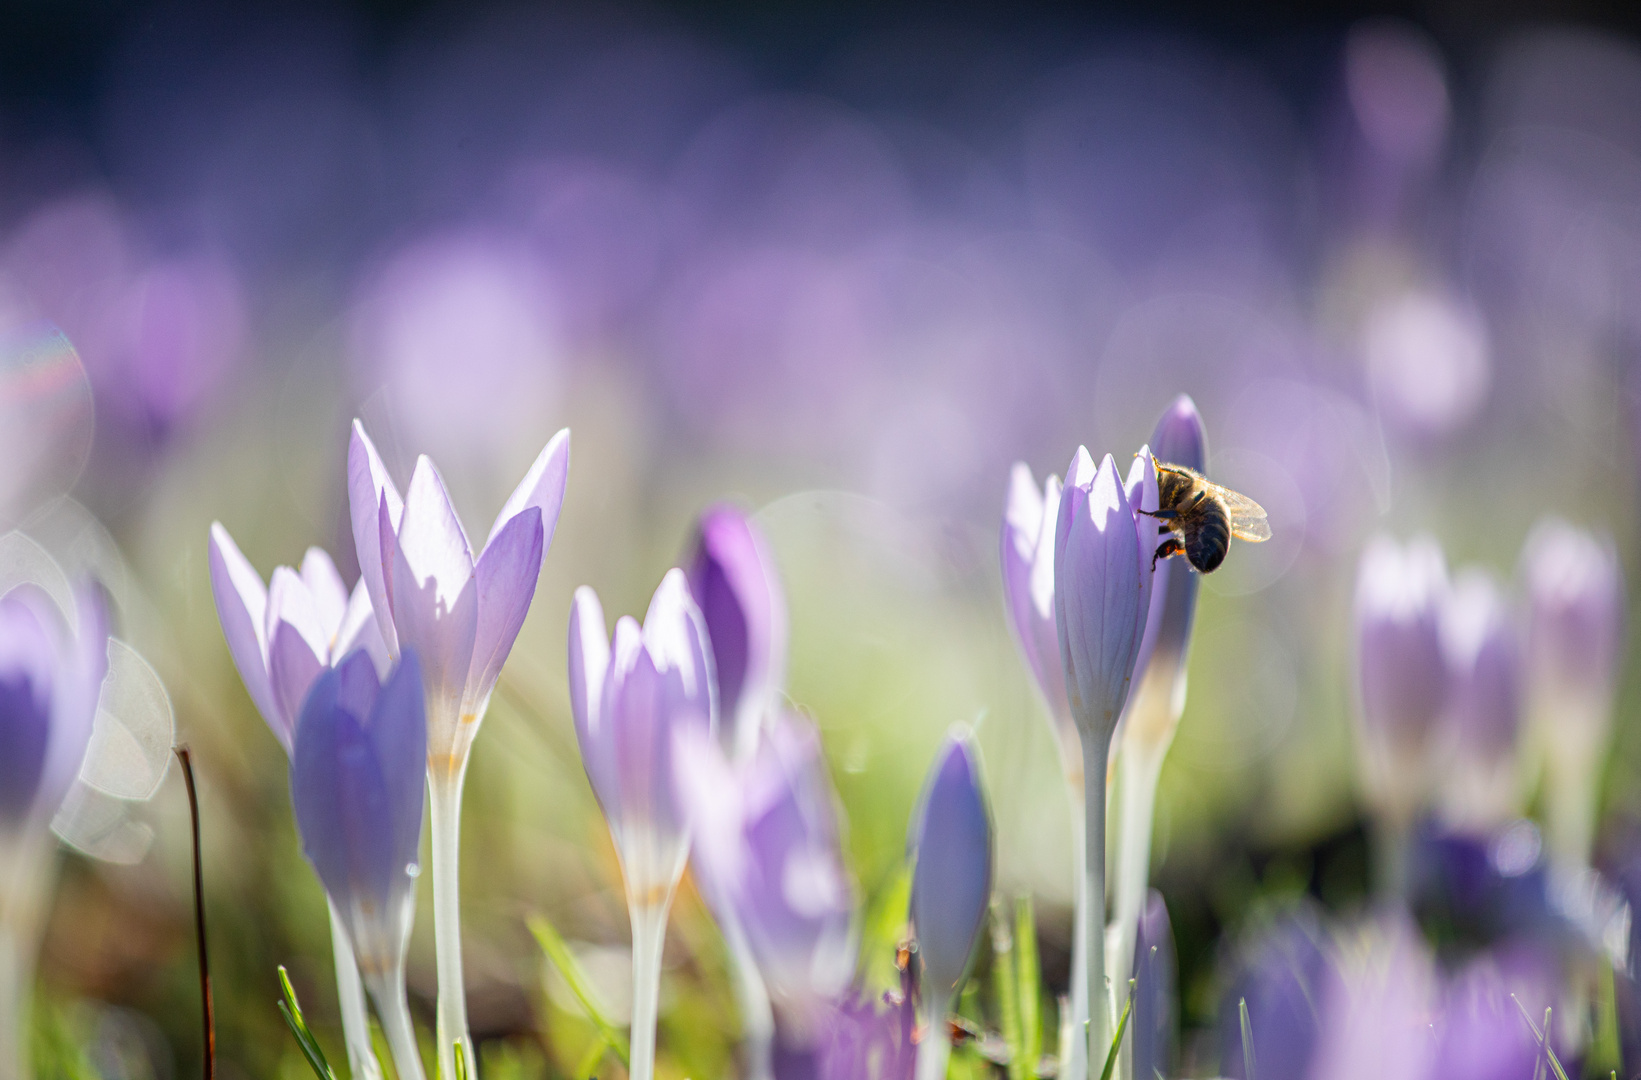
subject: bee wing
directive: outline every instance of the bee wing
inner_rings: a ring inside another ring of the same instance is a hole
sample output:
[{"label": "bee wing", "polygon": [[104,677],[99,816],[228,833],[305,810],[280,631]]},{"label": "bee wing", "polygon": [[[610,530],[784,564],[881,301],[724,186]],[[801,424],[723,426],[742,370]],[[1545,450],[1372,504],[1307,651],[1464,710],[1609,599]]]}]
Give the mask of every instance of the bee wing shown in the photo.
[{"label": "bee wing", "polygon": [[1268,540],[1272,535],[1266,512],[1259,504],[1237,492],[1215,485],[1215,492],[1224,503],[1229,514],[1233,537],[1241,540],[1258,543]]}]

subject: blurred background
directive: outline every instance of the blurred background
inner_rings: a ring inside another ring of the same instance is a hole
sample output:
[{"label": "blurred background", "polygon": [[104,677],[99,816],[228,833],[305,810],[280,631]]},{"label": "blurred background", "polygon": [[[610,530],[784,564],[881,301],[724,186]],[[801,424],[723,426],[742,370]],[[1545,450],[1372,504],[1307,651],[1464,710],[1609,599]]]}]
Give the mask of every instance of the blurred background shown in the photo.
[{"label": "blurred background", "polygon": [[[220,519],[264,575],[317,543],[357,574],[346,515],[345,432],[361,416],[402,485],[418,453],[436,458],[470,527],[488,520],[554,430],[574,430],[569,492],[539,591],[477,744],[466,796],[462,885],[472,1026],[491,1065],[565,1076],[590,1037],[566,988],[546,977],[523,917],[545,911],[571,940],[619,1014],[628,934],[615,858],[576,753],[565,681],[565,628],[572,589],[593,584],[611,615],[640,612],[706,504],[727,497],[756,509],[784,575],[792,621],[789,695],[821,725],[865,912],[892,907],[915,793],[947,725],[977,725],[999,834],[999,890],[1037,898],[1047,981],[1063,986],[1071,920],[1070,821],[1049,728],[1003,618],[997,542],[1010,464],[1060,472],[1079,443],[1126,458],[1177,393],[1191,393],[1208,424],[1211,475],[1266,506],[1276,535],[1204,580],[1187,711],[1162,776],[1154,867],[1178,936],[1184,1069],[1212,1076],[1226,943],[1267,904],[1302,893],[1343,914],[1364,903],[1369,862],[1354,781],[1349,607],[1357,556],[1370,533],[1431,531],[1453,559],[1511,576],[1528,527],[1546,511],[1613,532],[1634,580],[1641,327],[1641,13],[1603,4],[1060,5],[845,5],[305,3],[206,6],[13,0],[0,9],[0,335],[58,325],[78,351],[7,364],[0,393],[28,403],[26,437],[0,432],[12,460],[45,445],[11,508],[70,493],[32,527],[95,548],[121,604],[121,630],[162,672],[199,772],[222,1075],[299,1077],[306,1070],[276,1011],[276,964],[288,965],[317,1030],[339,1056],[324,903],[291,826],[284,754],[247,699],[220,634],[205,565],[209,523]],[[190,1075],[199,1061],[186,801],[175,774],[143,813],[156,842],[135,866],[65,857],[41,963],[40,1028],[108,1078]],[[669,1075],[727,1076],[735,1021],[716,931],[687,886],[669,938],[661,1043]],[[1627,679],[1604,789],[1604,852],[1641,816],[1641,736]],[[430,1029],[434,988],[430,897],[423,896],[411,964],[412,1005]],[[893,957],[869,931],[867,967],[883,979]]]}]

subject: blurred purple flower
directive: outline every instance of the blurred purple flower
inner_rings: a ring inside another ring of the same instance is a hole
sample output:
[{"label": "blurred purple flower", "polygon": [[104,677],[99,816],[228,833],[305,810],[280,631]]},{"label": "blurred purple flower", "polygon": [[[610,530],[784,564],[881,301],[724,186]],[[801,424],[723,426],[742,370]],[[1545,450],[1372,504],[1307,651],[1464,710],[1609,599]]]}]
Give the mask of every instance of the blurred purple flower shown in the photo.
[{"label": "blurred purple flower", "polygon": [[435,465],[425,456],[419,458],[406,496],[402,500],[361,423],[355,420],[349,452],[350,509],[362,578],[390,655],[414,647],[423,665],[429,696],[429,751],[452,772],[460,772],[496,681],[526,615],[563,500],[568,469],[570,440],[568,429],[561,430],[546,445],[498,515],[477,559]]},{"label": "blurred purple flower", "polygon": [[628,615],[618,620],[612,642],[606,635],[603,611],[595,592],[586,586],[577,590],[572,607],[569,634],[569,672],[572,710],[584,766],[606,818],[620,855],[630,901],[669,896],[683,870],[690,842],[689,823],[676,786],[675,750],[685,733],[714,736],[718,721],[712,656],[706,630],[681,570],[669,570],[655,593],[642,626]]},{"label": "blurred purple flower", "polygon": [[1558,701],[1568,707],[1583,706],[1600,711],[1603,724],[1616,686],[1624,641],[1625,599],[1621,567],[1611,538],[1581,530],[1558,518],[1547,518],[1534,527],[1523,550],[1521,568],[1529,600],[1528,653],[1530,679],[1534,694],[1547,704]]},{"label": "blurred purple flower", "polygon": [[103,678],[107,670],[108,627],[105,607],[94,585],[79,586],[75,596],[77,630],[71,628],[66,615],[42,588],[28,584],[16,586],[0,598],[0,841],[26,831],[43,830],[78,774],[89,744]]},{"label": "blurred purple flower", "polygon": [[1360,748],[1364,791],[1374,809],[1404,829],[1423,805],[1429,780],[1429,749],[1449,698],[1441,638],[1441,612],[1449,589],[1442,551],[1432,538],[1419,537],[1404,546],[1383,535],[1370,541],[1360,560],[1355,597]]},{"label": "blurred purple flower", "polygon": [[[1517,971],[1515,979],[1491,956],[1476,960],[1450,980],[1442,994],[1439,1015],[1436,1020],[1437,1051],[1428,1075],[1432,1080],[1495,1080],[1508,1077],[1531,1077],[1544,1059],[1527,1017],[1542,1026],[1545,1005],[1554,1003],[1544,971]],[[1565,1048],[1553,1033],[1556,1025],[1552,1022],[1552,1044],[1566,1065]]]},{"label": "blurred purple flower", "polygon": [[1110,454],[1096,469],[1086,449],[1081,446],[1068,469],[1056,521],[1054,572],[1057,635],[1071,712],[1085,741],[1085,761],[1091,739],[1098,747],[1102,769],[1111,734],[1126,701],[1145,628],[1152,588],[1152,558],[1156,545],[1155,521],[1137,511],[1158,506],[1155,472],[1149,450],[1142,447],[1125,485]]},{"label": "blurred purple flower", "polygon": [[779,576],[765,540],[747,515],[734,506],[723,504],[709,509],[700,519],[686,573],[691,593],[702,614],[710,642],[717,677],[721,743],[732,756],[742,759],[758,745],[759,728],[771,714],[785,681],[787,617]]},{"label": "blurred purple flower", "polygon": [[211,583],[224,636],[249,695],[288,755],[292,750],[297,718],[313,680],[357,647],[367,652],[384,678],[391,662],[362,580],[349,595],[331,558],[317,546],[307,549],[299,572],[286,566],[276,567],[267,587],[220,522],[212,522],[209,550]]},{"label": "blurred purple flower", "polygon": [[[1364,930],[1364,940],[1348,953],[1352,961],[1341,965],[1339,979],[1332,981],[1321,996],[1316,1055],[1307,1080],[1383,1080],[1388,1077],[1429,1078],[1438,1047],[1431,1023],[1438,1001],[1439,988],[1432,960],[1422,939],[1408,926],[1394,922]],[[1263,1061],[1254,1064],[1261,1080],[1268,1076]]]},{"label": "blurred purple flower", "polygon": [[941,1011],[928,1017],[928,1023],[942,1023],[944,1007],[963,980],[990,900],[993,870],[992,824],[978,770],[977,749],[968,735],[959,733],[948,736],[927,777],[908,842],[915,863],[910,900],[911,921],[916,942],[920,984],[925,1000],[936,1003]]},{"label": "blurred purple flower", "polygon": [[788,1063],[776,1058],[776,1080],[912,1080],[916,1061],[915,1031],[916,1023],[909,971],[899,991],[884,994],[881,1006],[863,995],[841,998],[827,1014],[816,1052]]},{"label": "blurred purple flower", "polygon": [[1374,398],[1384,413],[1415,435],[1441,435],[1457,429],[1475,417],[1485,403],[1492,379],[1492,360],[1486,325],[1478,311],[1439,290],[1411,290],[1382,300],[1368,314],[1362,332],[1363,357]]},{"label": "blurred purple flower", "polygon": [[817,731],[804,719],[783,711],[763,731],[752,755],[737,765],[716,745],[700,736],[679,740],[676,783],[689,808],[696,862],[709,903],[725,906],[744,934],[769,993],[780,1010],[787,1042],[813,1039],[813,1024],[846,987],[854,971],[854,892],[841,850],[836,799],[827,777]]},{"label": "blurred purple flower", "polygon": [[1167,908],[1161,894],[1154,889],[1149,892],[1138,926],[1133,971],[1135,983],[1132,1019],[1132,1076],[1139,1078],[1174,1075],[1173,1062],[1176,1037],[1176,984],[1174,943]]},{"label": "blurred purple flower", "polygon": [[1524,710],[1520,635],[1501,589],[1489,573],[1471,569],[1456,577],[1442,611],[1441,635],[1448,672],[1449,695],[1445,718],[1446,778],[1439,792],[1444,811],[1453,823],[1471,827],[1492,827],[1516,815],[1524,793],[1518,772],[1517,751]]},{"label": "blurred purple flower", "polygon": [[385,681],[379,681],[373,658],[357,649],[315,679],[303,705],[295,734],[290,777],[292,803],[305,854],[338,910],[362,967],[369,973],[402,962],[414,909],[418,851],[422,825],[426,746],[425,706],[420,668],[413,651],[406,651]]},{"label": "blurred purple flower", "polygon": [[1551,903],[1540,833],[1532,821],[1518,820],[1482,831],[1452,831],[1423,827],[1415,831],[1410,857],[1410,903],[1422,920],[1451,928],[1451,932],[1461,940],[1486,943],[1556,936],[1568,930],[1564,918]]},{"label": "blurred purple flower", "polygon": [[1028,465],[1016,462],[1012,471],[1000,542],[1004,597],[1011,628],[1044,699],[1069,772],[1082,769],[1076,724],[1071,715],[1056,625],[1054,546],[1062,488],[1058,476],[1048,475],[1040,493]]},{"label": "blurred purple flower", "polygon": [[1317,1048],[1320,1004],[1336,973],[1334,956],[1314,915],[1302,909],[1281,918],[1248,948],[1241,970],[1220,1003],[1221,1074],[1234,1080],[1251,1080],[1244,1065],[1248,1056],[1242,1039],[1241,1002],[1246,1003],[1257,1080],[1307,1080]]}]

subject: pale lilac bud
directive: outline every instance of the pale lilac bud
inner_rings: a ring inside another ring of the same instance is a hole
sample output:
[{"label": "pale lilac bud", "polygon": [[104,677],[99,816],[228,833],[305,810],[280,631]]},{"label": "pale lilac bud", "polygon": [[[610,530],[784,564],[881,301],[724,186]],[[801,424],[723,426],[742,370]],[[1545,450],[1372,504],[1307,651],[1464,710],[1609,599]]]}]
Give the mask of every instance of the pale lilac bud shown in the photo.
[{"label": "pale lilac bud", "polygon": [[1376,809],[1405,821],[1415,814],[1425,796],[1428,750],[1447,702],[1447,673],[1441,642],[1441,613],[1448,587],[1444,559],[1436,541],[1421,536],[1404,546],[1382,535],[1369,542],[1360,562],[1355,599],[1360,745],[1366,792]]},{"label": "pale lilac bud", "polygon": [[1003,588],[1006,609],[1015,639],[1030,669],[1062,741],[1079,769],[1075,723],[1070,711],[1056,625],[1054,549],[1062,487],[1058,476],[1048,475],[1040,492],[1028,466],[1019,462],[1012,469],[1000,544]]},{"label": "pale lilac bud", "polygon": [[757,730],[772,709],[785,681],[787,622],[784,598],[776,566],[758,529],[740,509],[728,504],[710,508],[700,519],[692,554],[685,567],[691,591],[702,615],[711,642],[717,677],[721,716],[720,739],[735,757],[745,756],[757,743]]},{"label": "pale lilac bud", "polygon": [[[1227,994],[1221,999],[1222,1074],[1233,1080],[1252,1080],[1245,1067],[1251,1058],[1257,1080],[1307,1080],[1317,1047],[1321,1003],[1337,976],[1334,953],[1315,917],[1304,908],[1283,917],[1253,941]],[[1245,1002],[1249,1043],[1244,1045],[1242,1015]]]},{"label": "pale lilac bud", "polygon": [[1541,521],[1531,533],[1523,550],[1521,568],[1529,603],[1527,646],[1532,696],[1552,712],[1567,712],[1556,708],[1557,701],[1596,715],[1597,722],[1605,724],[1615,686],[1624,638],[1624,586],[1617,554],[1610,537],[1593,535],[1554,517]]},{"label": "pale lilac bud", "polygon": [[1172,1076],[1176,1033],[1176,963],[1171,925],[1166,905],[1159,891],[1151,889],[1140,917],[1136,939],[1133,977],[1135,981],[1132,1019],[1133,1041],[1133,1073],[1134,1077]]},{"label": "pale lilac bud", "polygon": [[642,626],[628,615],[617,621],[613,642],[606,636],[603,612],[595,592],[586,586],[577,590],[572,607],[569,640],[569,671],[572,711],[584,766],[617,846],[630,896],[648,898],[669,894],[681,875],[689,847],[689,824],[676,787],[674,753],[680,735],[689,732],[710,736],[716,732],[717,712],[711,653],[704,626],[681,570],[669,570],[654,596]]},{"label": "pale lilac bud", "polygon": [[943,999],[961,985],[990,902],[993,868],[991,819],[978,769],[977,749],[966,734],[949,735],[928,776],[914,821],[909,844],[915,861],[910,903],[923,994]]},{"label": "pale lilac bud", "polygon": [[[1201,575],[1193,572],[1184,558],[1171,558],[1156,564],[1144,639],[1138,670],[1144,671],[1156,656],[1157,662],[1169,665],[1170,674],[1183,671],[1190,638]],[[1191,397],[1181,394],[1162,415],[1154,429],[1150,449],[1155,461],[1185,466],[1201,473],[1206,468],[1207,446],[1203,422]],[[1165,529],[1159,524],[1154,531],[1159,544]]]},{"label": "pale lilac bud", "polygon": [[1518,802],[1515,757],[1522,716],[1522,681],[1518,632],[1498,583],[1484,570],[1467,570],[1456,578],[1442,609],[1441,637],[1449,682],[1445,737],[1449,772],[1439,790],[1448,813],[1458,824],[1491,825],[1513,816]]},{"label": "pale lilac bud", "polygon": [[1126,702],[1143,635],[1150,601],[1155,532],[1155,521],[1136,512],[1141,508],[1156,508],[1156,473],[1148,451],[1142,450],[1125,485],[1110,454],[1096,470],[1086,448],[1080,448],[1069,467],[1056,522],[1055,577],[1056,625],[1071,712],[1085,739],[1095,739],[1103,752]]}]

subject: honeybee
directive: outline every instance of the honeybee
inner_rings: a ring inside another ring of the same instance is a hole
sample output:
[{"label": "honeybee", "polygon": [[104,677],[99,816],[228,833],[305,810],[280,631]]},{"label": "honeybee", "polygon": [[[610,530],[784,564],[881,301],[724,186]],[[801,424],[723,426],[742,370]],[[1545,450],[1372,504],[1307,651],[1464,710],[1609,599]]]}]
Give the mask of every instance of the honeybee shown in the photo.
[{"label": "honeybee", "polygon": [[1156,511],[1140,511],[1161,521],[1158,534],[1169,534],[1153,554],[1153,571],[1158,560],[1182,553],[1194,569],[1205,574],[1214,571],[1224,559],[1232,537],[1249,542],[1263,542],[1272,536],[1265,510],[1251,499],[1210,481],[1192,468],[1160,462],[1155,462],[1160,506]]}]

